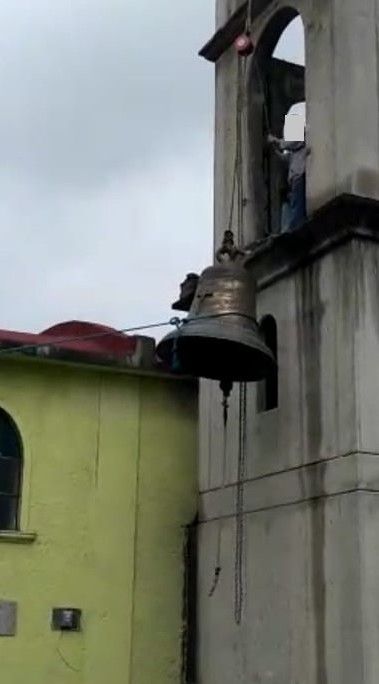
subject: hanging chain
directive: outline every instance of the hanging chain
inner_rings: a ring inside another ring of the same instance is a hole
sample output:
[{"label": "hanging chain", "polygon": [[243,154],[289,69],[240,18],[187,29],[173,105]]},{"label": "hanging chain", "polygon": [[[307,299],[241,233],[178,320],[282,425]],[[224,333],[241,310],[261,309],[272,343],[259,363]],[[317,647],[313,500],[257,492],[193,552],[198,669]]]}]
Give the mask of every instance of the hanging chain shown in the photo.
[{"label": "hanging chain", "polygon": [[[236,624],[240,625],[242,620],[244,601],[244,559],[245,537],[244,502],[244,490],[246,475],[246,450],[247,388],[246,383],[241,383],[239,387],[239,419],[238,442],[238,456],[235,517],[236,521],[234,577],[234,616]],[[236,216],[238,247],[242,251],[244,240],[244,207],[245,203],[244,192],[243,143],[245,104],[247,85],[246,81],[247,65],[246,57],[238,56],[236,119],[236,145],[233,171],[231,204],[227,230],[233,234],[233,224],[235,216],[235,202],[237,202]],[[213,595],[217,587],[221,570],[220,560],[221,548],[221,532],[219,527],[217,558],[214,580],[209,595]],[[263,82],[256,57],[252,59],[257,72],[262,90],[264,114],[266,123],[269,127],[269,117],[263,89]],[[248,0],[247,6],[246,29],[246,34],[250,36],[252,28],[252,10],[253,0]],[[227,396],[224,391],[224,462],[226,457],[226,432],[228,412]]]},{"label": "hanging chain", "polygon": [[217,549],[216,562],[212,584],[208,593],[208,598],[212,598],[217,588],[221,572],[221,522],[219,519],[218,523],[217,542]]},{"label": "hanging chain", "polygon": [[[244,591],[244,487],[246,472],[246,396],[247,392],[246,383],[241,383],[239,390],[238,471],[236,493],[236,524],[234,578],[234,616],[236,624],[240,625],[243,611]],[[236,218],[238,246],[241,250],[244,240],[243,229],[244,215],[243,150],[243,135],[246,89],[246,58],[239,55],[237,69],[236,122],[235,135],[236,139],[235,156],[233,170],[231,202],[227,228],[228,232],[233,234],[233,223]],[[217,556],[214,577],[209,593],[210,598],[214,595],[218,584],[221,571],[221,525],[218,531]],[[226,459],[227,441],[228,399],[231,388],[222,388],[224,396],[224,464]],[[250,32],[251,28],[251,0],[248,4],[248,12],[246,30]],[[235,213],[235,205],[237,201],[237,210]]]},{"label": "hanging chain", "polygon": [[244,552],[245,542],[244,507],[244,489],[246,473],[246,420],[247,412],[246,408],[247,404],[246,398],[247,390],[246,383],[241,383],[239,390],[239,420],[238,453],[237,488],[236,499],[236,527],[235,550],[234,594],[234,615],[236,624],[240,625],[243,611],[244,591]]},{"label": "hanging chain", "polygon": [[[220,518],[217,522],[218,527],[217,532],[217,545],[216,560],[215,564],[213,581],[208,594],[209,598],[213,597],[216,591],[219,581],[222,569],[221,564],[221,553],[222,531],[222,523]],[[222,484],[225,484],[226,467],[227,455],[227,421],[224,416],[223,450],[223,457],[222,480]]]}]

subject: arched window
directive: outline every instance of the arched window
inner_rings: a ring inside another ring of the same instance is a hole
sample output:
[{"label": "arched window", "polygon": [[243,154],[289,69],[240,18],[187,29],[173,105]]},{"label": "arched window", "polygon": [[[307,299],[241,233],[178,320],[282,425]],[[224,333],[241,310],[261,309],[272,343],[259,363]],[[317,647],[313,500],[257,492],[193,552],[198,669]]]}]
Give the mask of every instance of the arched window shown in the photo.
[{"label": "arched window", "polygon": [[[278,407],[278,371],[276,368],[265,380],[259,383],[258,388],[258,412],[266,412],[274,409]],[[262,320],[260,324],[260,330],[265,342],[277,361],[277,327],[276,322],[273,316],[267,315]]]},{"label": "arched window", "polygon": [[249,125],[252,159],[251,169],[254,204],[254,219],[256,238],[268,234],[281,232],[283,203],[287,195],[287,168],[276,153],[266,144],[269,132],[282,139],[284,135],[285,117],[292,106],[305,101],[305,37],[302,19],[293,8],[285,7],[278,11],[270,21],[259,41],[252,61],[250,93],[250,121]]},{"label": "arched window", "polygon": [[303,23],[301,17],[298,15],[289,22],[281,34],[274,50],[273,55],[275,58],[284,60],[287,62],[305,66],[305,39]]},{"label": "arched window", "polygon": [[4,410],[0,409],[0,530],[16,530],[19,526],[19,508],[21,492],[23,459],[21,439],[17,428],[13,420]]}]

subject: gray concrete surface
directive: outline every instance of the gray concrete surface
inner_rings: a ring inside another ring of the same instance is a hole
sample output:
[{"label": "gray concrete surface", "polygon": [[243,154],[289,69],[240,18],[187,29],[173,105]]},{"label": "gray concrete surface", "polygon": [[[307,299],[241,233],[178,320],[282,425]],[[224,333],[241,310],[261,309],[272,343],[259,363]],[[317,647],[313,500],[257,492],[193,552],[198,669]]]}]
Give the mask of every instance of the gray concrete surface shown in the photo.
[{"label": "gray concrete surface", "polygon": [[[201,404],[199,579],[199,684],[269,683],[274,684],[377,684],[379,675],[379,607],[375,597],[379,592],[379,300],[379,230],[345,240],[343,224],[334,230],[340,233],[340,243],[331,240],[326,247],[321,237],[318,255],[284,275],[268,273],[258,294],[258,316],[273,314],[278,324],[279,408],[265,413],[257,413],[257,386],[249,386],[246,479],[244,485],[244,543],[243,547],[244,607],[242,625],[234,624],[234,601],[238,437],[238,396],[233,396],[225,453],[219,390],[215,383],[202,383]],[[220,544],[221,575],[215,594],[209,597]],[[289,254],[292,248],[283,242],[282,252]]]}]

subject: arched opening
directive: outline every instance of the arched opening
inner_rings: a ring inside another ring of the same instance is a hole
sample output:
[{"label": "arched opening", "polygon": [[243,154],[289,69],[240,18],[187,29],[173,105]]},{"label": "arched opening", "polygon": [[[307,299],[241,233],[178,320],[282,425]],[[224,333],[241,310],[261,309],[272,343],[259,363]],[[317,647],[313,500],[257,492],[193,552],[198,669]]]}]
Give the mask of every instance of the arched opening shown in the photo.
[{"label": "arched opening", "polygon": [[15,530],[19,528],[19,512],[21,495],[23,456],[22,444],[20,435],[16,425],[8,413],[0,408],[0,530]]},{"label": "arched opening", "polygon": [[280,36],[273,51],[273,58],[281,59],[289,63],[297,64],[303,66],[305,65],[305,38],[303,22],[299,14],[292,18],[282,31]]},{"label": "arched opening", "polygon": [[[277,368],[263,381],[258,384],[257,409],[260,413],[270,411],[278,407],[278,370]],[[266,344],[273,354],[277,361],[277,327],[276,322],[273,316],[267,314],[260,323],[260,327],[261,333]]]},{"label": "arched opening", "polygon": [[286,116],[296,104],[297,109],[296,113],[305,113],[305,37],[302,19],[293,8],[282,8],[270,21],[259,41],[252,59],[250,89],[250,114],[249,129],[251,145],[251,183],[253,199],[255,232],[257,238],[279,233],[282,227],[283,205],[289,193],[287,159],[272,148],[267,142],[269,133],[282,140],[284,136]]}]

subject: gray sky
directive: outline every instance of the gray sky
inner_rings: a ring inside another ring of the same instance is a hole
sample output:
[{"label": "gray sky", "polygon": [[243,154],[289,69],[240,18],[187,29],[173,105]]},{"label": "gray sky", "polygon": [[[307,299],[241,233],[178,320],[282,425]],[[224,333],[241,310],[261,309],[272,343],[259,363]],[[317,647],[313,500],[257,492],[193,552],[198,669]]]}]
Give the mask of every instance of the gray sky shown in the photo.
[{"label": "gray sky", "polygon": [[0,310],[0,327],[37,331],[56,322],[74,318],[97,321],[118,327],[164,319],[171,315],[169,307],[186,272],[203,268],[211,258],[212,224],[213,111],[213,66],[197,57],[197,51],[213,31],[214,0],[193,0],[184,4],[169,0],[55,0],[0,0],[0,81],[2,96],[0,115],[0,227],[2,235],[0,262],[3,283]]}]

